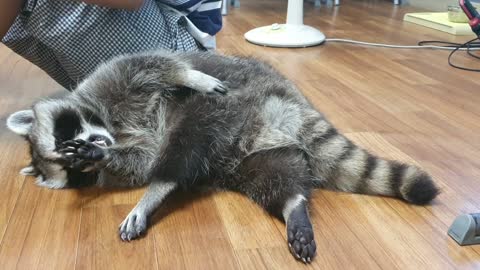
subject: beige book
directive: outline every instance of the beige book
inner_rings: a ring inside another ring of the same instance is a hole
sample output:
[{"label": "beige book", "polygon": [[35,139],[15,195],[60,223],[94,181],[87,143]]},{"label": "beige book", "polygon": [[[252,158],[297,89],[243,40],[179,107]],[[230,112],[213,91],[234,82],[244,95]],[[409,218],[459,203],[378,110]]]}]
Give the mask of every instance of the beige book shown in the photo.
[{"label": "beige book", "polygon": [[448,12],[425,12],[421,13],[408,13],[404,15],[404,21],[410,22],[430,28],[456,35],[460,36],[475,35],[471,29],[468,23],[455,23],[448,21]]}]

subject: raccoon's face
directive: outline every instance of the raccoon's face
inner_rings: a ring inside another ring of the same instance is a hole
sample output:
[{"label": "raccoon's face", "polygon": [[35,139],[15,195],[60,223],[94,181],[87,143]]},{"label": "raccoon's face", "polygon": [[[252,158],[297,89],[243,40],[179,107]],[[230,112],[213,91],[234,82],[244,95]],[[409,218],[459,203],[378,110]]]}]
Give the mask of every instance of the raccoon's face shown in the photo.
[{"label": "raccoon's face", "polygon": [[34,106],[32,110],[23,110],[10,115],[7,121],[7,125],[11,130],[25,138],[30,146],[31,164],[20,171],[21,174],[28,175],[32,175],[36,177],[38,185],[50,188],[58,188],[82,186],[94,183],[97,173],[92,171],[87,171],[81,172],[73,170],[62,164],[61,154],[58,151],[63,142],[76,139],[82,139],[96,144],[102,147],[106,147],[110,146],[115,142],[112,135],[108,131],[103,121],[89,109],[85,108],[74,107],[64,102],[60,102],[57,100],[47,100],[39,103]]}]

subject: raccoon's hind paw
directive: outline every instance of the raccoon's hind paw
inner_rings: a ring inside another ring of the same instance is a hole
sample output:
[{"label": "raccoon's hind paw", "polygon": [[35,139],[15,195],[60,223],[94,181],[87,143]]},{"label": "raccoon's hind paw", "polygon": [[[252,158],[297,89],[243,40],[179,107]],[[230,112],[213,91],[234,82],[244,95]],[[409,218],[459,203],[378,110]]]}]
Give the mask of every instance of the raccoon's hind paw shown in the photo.
[{"label": "raccoon's hind paw", "polygon": [[310,263],[315,255],[316,253],[316,245],[312,228],[297,225],[287,226],[288,244],[291,252],[298,260],[302,260],[305,263]]},{"label": "raccoon's hind paw", "polygon": [[228,90],[226,86],[222,82],[216,78],[199,71],[194,70],[190,70],[186,76],[187,78],[185,85],[186,86],[200,92],[207,93],[217,93],[223,95],[227,94]]},{"label": "raccoon's hind paw", "polygon": [[143,235],[147,228],[147,216],[143,212],[133,209],[125,219],[119,226],[119,235],[122,241],[130,241],[136,239]]}]

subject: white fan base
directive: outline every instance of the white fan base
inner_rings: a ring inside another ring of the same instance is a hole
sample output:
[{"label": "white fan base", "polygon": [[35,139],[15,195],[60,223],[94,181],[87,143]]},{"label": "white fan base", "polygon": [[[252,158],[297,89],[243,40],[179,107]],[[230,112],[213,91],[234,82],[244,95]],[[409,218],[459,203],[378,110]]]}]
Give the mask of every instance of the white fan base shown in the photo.
[{"label": "white fan base", "polygon": [[274,25],[256,28],[247,32],[244,36],[246,40],[254,44],[272,47],[307,47],[322,44],[325,40],[325,35],[315,28],[301,24],[272,24]]}]

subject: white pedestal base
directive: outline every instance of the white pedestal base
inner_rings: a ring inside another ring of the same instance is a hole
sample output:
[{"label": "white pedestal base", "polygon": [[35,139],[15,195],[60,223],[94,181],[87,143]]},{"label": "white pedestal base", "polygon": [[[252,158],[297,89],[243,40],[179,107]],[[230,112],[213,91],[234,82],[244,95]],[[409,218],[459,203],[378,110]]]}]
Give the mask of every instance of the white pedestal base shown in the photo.
[{"label": "white pedestal base", "polygon": [[301,24],[272,24],[274,25],[256,28],[244,34],[245,39],[254,44],[275,47],[307,47],[322,44],[325,40],[325,35],[315,28]]}]

